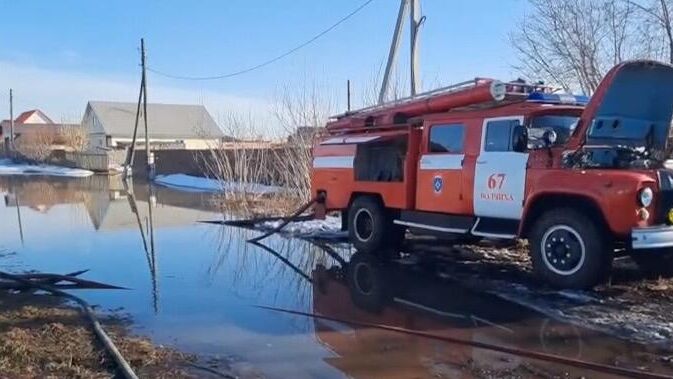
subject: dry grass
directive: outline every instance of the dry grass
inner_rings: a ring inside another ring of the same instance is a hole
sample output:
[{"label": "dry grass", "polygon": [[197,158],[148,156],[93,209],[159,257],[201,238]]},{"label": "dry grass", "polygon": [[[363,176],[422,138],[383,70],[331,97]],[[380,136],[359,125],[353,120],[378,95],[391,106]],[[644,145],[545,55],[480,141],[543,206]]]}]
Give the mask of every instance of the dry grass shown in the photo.
[{"label": "dry grass", "polygon": [[[77,310],[62,305],[56,299],[45,296],[23,295],[11,295],[3,293],[0,297],[0,303],[3,309],[0,313],[0,371],[5,377],[21,378],[111,378],[114,372],[114,365],[99,345],[85,320]],[[140,377],[163,378],[181,378],[192,377],[179,365],[192,361],[191,357],[166,348],[156,346],[145,339],[128,335],[123,319],[106,318],[101,321],[124,356]]]},{"label": "dry grass", "polygon": [[214,197],[212,201],[215,208],[224,211],[228,214],[244,217],[281,216],[298,207],[299,200],[295,197],[278,195],[261,196],[253,194],[247,197],[241,194],[231,193],[231,196],[223,195]]}]

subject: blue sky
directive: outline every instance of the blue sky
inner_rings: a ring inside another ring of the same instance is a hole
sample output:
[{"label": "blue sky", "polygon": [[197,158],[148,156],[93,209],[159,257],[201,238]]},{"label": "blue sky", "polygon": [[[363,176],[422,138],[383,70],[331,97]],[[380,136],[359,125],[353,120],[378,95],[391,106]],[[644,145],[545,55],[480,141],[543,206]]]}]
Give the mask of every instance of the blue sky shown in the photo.
[{"label": "blue sky", "polygon": [[[16,109],[42,108],[55,119],[75,119],[80,116],[88,99],[134,101],[139,78],[138,49],[140,36],[145,38],[148,51],[148,65],[159,70],[180,75],[212,75],[239,70],[273,57],[311,37],[360,5],[364,0],[326,1],[322,0],[136,1],[76,1],[0,0],[0,12],[3,16],[0,37],[0,104],[6,104],[6,88],[15,87]],[[261,70],[234,78],[209,82],[180,81],[149,74],[149,101],[203,103],[215,114],[234,108],[264,109],[272,100],[280,85],[298,86],[306,82],[319,82],[325,91],[344,96],[345,79],[351,79],[356,99],[372,84],[386,58],[392,30],[399,4],[398,0],[375,0],[358,14],[312,44],[291,56]],[[511,66],[516,62],[507,34],[521,21],[526,9],[526,0],[422,0],[423,13],[427,18],[421,37],[421,73],[425,87],[480,76],[509,79],[516,75]],[[400,56],[400,72],[407,73],[408,45],[404,39]]]}]

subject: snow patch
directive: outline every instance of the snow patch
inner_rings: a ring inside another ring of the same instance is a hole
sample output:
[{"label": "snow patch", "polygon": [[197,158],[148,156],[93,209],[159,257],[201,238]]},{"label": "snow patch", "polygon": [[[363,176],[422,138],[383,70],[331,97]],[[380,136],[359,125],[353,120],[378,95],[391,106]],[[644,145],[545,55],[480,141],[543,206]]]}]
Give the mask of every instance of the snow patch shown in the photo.
[{"label": "snow patch", "polygon": [[[281,233],[308,238],[337,239],[344,238],[346,234],[341,231],[341,216],[326,216],[325,220],[320,220],[316,219],[312,220],[297,222],[292,222],[285,226],[281,231]],[[256,228],[266,230],[270,230],[278,227],[284,220],[277,220],[275,221],[267,221],[255,225]]]},{"label": "snow patch", "polygon": [[258,194],[268,194],[280,192],[283,188],[276,186],[270,186],[252,183],[222,182],[215,179],[194,176],[183,174],[172,174],[168,175],[160,175],[155,178],[154,182],[160,185],[178,190],[194,192],[209,192],[213,193],[224,192],[242,192]]},{"label": "snow patch", "polygon": [[24,163],[17,163],[9,159],[0,159],[0,175],[27,175],[48,176],[71,177],[87,177],[95,174],[91,171],[82,169],[71,168],[59,166],[43,164],[39,165],[32,165]]}]

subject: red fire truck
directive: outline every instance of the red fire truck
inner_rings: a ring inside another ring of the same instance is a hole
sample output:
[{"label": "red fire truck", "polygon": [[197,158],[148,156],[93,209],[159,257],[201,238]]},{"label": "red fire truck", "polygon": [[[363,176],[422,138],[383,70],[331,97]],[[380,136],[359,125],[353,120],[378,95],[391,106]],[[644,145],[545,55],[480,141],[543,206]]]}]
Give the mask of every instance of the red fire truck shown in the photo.
[{"label": "red fire truck", "polygon": [[551,285],[566,288],[590,288],[608,276],[614,255],[630,253],[640,265],[664,273],[673,271],[673,170],[666,169],[669,131],[673,112],[673,66],[651,61],[633,61],[620,64],[608,73],[591,98],[559,94],[541,86],[477,79],[410,98],[337,116],[327,126],[328,135],[313,148],[312,192],[323,199],[326,210],[341,211],[352,243],[359,251],[383,256],[400,245],[408,229],[411,233],[468,238],[528,239],[534,271]]}]

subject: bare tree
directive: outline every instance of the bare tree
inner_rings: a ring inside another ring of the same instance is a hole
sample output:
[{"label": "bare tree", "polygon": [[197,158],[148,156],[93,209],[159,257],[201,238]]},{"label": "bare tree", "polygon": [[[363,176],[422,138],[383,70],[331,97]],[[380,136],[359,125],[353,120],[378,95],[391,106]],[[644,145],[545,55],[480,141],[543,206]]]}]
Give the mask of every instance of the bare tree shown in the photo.
[{"label": "bare tree", "polygon": [[81,152],[85,150],[88,144],[89,140],[89,136],[87,131],[82,127],[78,125],[62,125],[59,129],[56,136],[56,142],[61,144],[77,152]]},{"label": "bare tree", "polygon": [[653,52],[661,58],[673,64],[673,27],[671,17],[671,13],[673,5],[670,0],[651,0],[644,4],[640,2],[629,0],[623,0],[630,6],[642,13],[643,17],[641,26],[642,28],[643,42],[651,46]]},{"label": "bare tree", "polygon": [[52,149],[55,139],[55,133],[53,130],[43,129],[36,130],[22,133],[16,140],[15,145],[17,152],[24,157],[34,161],[43,162],[51,155]]},{"label": "bare tree", "polygon": [[[372,73],[361,89],[361,96],[362,106],[365,107],[376,105],[378,102],[379,91],[380,91],[383,73],[383,63],[382,61],[376,72]],[[408,77],[404,77],[397,66],[393,69],[389,84],[388,93],[386,100],[393,102],[404,97],[409,96],[409,86]],[[438,80],[433,84],[439,87]]]},{"label": "bare tree", "polygon": [[637,7],[633,2],[621,0],[529,0],[533,12],[523,19],[517,30],[510,34],[510,38],[519,56],[519,68],[526,76],[561,86],[566,90],[579,90],[588,94],[593,93],[608,69],[623,60],[644,57],[649,57],[653,55],[652,47],[641,43],[643,30],[635,11]]},{"label": "bare tree", "polygon": [[251,208],[253,204],[266,195],[262,184],[270,184],[272,180],[271,165],[269,161],[271,149],[268,144],[254,138],[258,131],[258,123],[252,114],[229,112],[222,116],[218,117],[218,122],[223,129],[228,138],[212,144],[205,155],[201,155],[197,158],[204,168],[208,175],[218,180],[225,200],[228,206],[235,205],[245,208]]},{"label": "bare tree", "polygon": [[326,85],[322,85],[318,82],[304,80],[303,83],[286,83],[277,90],[273,103],[273,114],[285,133],[292,134],[301,126],[320,127],[324,127],[329,117],[335,113],[336,107],[336,102],[335,97]]},{"label": "bare tree", "polygon": [[312,166],[312,147],[320,135],[324,133],[324,128],[330,116],[337,112],[335,96],[327,88],[314,81],[308,82],[297,85],[284,85],[277,93],[273,106],[273,113],[280,126],[288,136],[287,140],[282,149],[274,150],[274,156],[272,160],[283,184],[294,192],[302,201],[306,201],[310,195],[310,173]]}]

